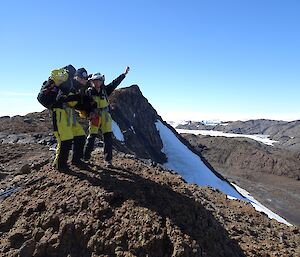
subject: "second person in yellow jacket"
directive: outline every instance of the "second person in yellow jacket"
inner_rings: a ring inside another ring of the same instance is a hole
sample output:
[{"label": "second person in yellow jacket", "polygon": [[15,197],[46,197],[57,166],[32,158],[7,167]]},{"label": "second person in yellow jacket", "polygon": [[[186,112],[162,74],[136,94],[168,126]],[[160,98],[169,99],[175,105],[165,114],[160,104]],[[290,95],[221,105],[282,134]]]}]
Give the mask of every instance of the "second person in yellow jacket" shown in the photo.
[{"label": "second person in yellow jacket", "polygon": [[93,99],[97,104],[97,108],[92,112],[90,116],[91,118],[89,124],[89,133],[86,144],[84,152],[84,159],[89,160],[94,147],[94,143],[99,130],[102,132],[104,141],[104,156],[107,167],[112,165],[112,119],[110,114],[108,97],[122,81],[125,78],[129,71],[129,67],[126,67],[125,72],[119,76],[109,84],[107,85],[104,84],[105,78],[101,73],[96,73],[91,76],[90,81],[91,87],[88,87],[87,94],[93,97]]}]

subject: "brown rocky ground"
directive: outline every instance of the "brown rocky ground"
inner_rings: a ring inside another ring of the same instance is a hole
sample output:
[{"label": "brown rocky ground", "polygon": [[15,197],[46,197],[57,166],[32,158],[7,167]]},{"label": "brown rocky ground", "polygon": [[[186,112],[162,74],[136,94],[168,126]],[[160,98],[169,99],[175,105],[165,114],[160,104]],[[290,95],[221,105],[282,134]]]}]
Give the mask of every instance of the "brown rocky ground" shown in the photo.
[{"label": "brown rocky ground", "polygon": [[51,116],[48,110],[44,110],[46,111],[40,112],[30,113],[24,116],[16,116],[12,117],[6,116],[0,117],[0,132],[4,132],[8,134],[31,133],[38,133],[45,132],[49,133],[52,129]]},{"label": "brown rocky ground", "polygon": [[288,150],[264,145],[250,139],[240,138],[215,137],[187,134],[181,135],[192,144],[210,164],[216,170],[229,180],[234,182],[249,192],[258,200],[273,211],[286,219],[293,224],[300,226],[300,158],[299,154]]},{"label": "brown rocky ground", "polygon": [[[186,184],[181,177],[164,170],[161,166],[140,161],[129,155],[115,152],[115,167],[108,169],[103,167],[100,149],[94,153],[91,165],[85,171],[73,167],[69,174],[60,173],[52,169],[47,161],[51,154],[45,146],[18,145],[10,148],[1,147],[1,162],[8,164],[3,168],[8,174],[1,182],[1,189],[16,186],[22,186],[19,190],[0,202],[0,256],[166,256],[300,256],[300,237],[298,228],[286,226],[259,213],[249,204],[240,201],[228,200],[224,194],[209,188],[201,188],[195,185]],[[29,167],[21,169],[28,163]]]}]

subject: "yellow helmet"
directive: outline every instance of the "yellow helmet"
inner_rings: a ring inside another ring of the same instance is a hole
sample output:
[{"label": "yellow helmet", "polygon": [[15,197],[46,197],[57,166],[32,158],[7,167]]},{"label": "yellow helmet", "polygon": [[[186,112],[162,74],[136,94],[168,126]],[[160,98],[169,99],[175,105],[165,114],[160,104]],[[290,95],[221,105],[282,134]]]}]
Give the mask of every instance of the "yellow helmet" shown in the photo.
[{"label": "yellow helmet", "polygon": [[68,72],[64,69],[56,69],[51,71],[50,79],[52,79],[57,86],[61,85],[63,82],[67,81],[68,77]]}]

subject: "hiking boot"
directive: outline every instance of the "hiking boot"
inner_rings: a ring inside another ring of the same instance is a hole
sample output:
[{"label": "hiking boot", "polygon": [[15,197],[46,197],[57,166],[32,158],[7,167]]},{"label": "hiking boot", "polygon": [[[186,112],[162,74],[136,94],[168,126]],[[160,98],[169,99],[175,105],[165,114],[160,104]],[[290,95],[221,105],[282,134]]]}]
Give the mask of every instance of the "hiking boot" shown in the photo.
[{"label": "hiking boot", "polygon": [[70,172],[70,167],[68,165],[65,165],[61,166],[57,167],[59,168],[55,168],[56,170],[62,173],[66,173]]},{"label": "hiking boot", "polygon": [[76,166],[76,167],[84,169],[88,167],[88,164],[80,159],[78,160],[72,160],[72,165]]}]

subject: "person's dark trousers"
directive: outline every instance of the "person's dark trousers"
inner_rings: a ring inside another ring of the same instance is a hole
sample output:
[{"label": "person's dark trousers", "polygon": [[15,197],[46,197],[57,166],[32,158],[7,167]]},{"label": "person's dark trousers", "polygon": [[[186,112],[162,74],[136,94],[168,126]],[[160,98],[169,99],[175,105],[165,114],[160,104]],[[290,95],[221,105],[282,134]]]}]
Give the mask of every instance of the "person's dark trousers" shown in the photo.
[{"label": "person's dark trousers", "polygon": [[112,159],[112,132],[108,132],[103,134],[104,140],[104,155],[105,161],[111,161]]},{"label": "person's dark trousers", "polygon": [[85,145],[86,137],[84,136],[75,136],[73,140],[73,154],[72,163],[80,162],[83,157],[84,145]]},{"label": "person's dark trousers", "polygon": [[64,141],[61,141],[60,145],[59,154],[58,152],[57,167],[59,169],[63,169],[67,167],[67,163],[70,150],[71,150],[72,144],[72,140],[68,140]]},{"label": "person's dark trousers", "polygon": [[96,134],[92,134],[88,136],[86,146],[85,144],[84,155],[84,160],[89,160],[91,158],[91,154],[94,148],[95,138],[96,140]]}]

